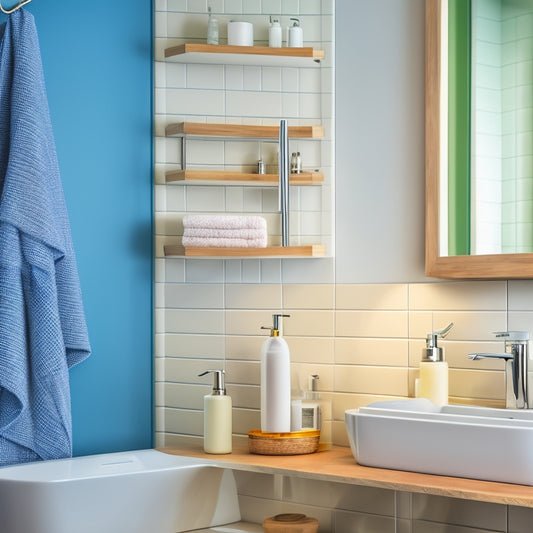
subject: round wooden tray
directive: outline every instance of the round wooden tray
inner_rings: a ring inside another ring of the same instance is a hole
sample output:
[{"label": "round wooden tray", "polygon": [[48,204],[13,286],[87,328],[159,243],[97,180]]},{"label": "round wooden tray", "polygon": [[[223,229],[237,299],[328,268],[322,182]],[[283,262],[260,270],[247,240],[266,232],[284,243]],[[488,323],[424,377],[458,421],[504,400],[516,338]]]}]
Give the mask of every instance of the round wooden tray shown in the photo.
[{"label": "round wooden tray", "polygon": [[248,435],[249,451],[254,454],[269,455],[291,455],[308,454],[316,452],[318,449],[320,434],[320,430],[312,430],[284,433],[267,433],[257,429],[250,431]]}]

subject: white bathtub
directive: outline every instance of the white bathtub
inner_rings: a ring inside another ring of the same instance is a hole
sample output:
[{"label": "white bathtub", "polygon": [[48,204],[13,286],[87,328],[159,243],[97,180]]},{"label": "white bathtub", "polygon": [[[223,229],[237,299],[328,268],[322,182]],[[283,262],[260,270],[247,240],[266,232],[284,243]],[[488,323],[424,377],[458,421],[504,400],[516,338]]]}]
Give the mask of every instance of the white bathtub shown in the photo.
[{"label": "white bathtub", "polygon": [[141,450],[132,452],[106,454],[54,461],[40,462],[0,468],[0,532],[5,533],[173,533],[234,523],[241,520],[233,471],[208,465],[197,459],[170,455],[153,450]]}]

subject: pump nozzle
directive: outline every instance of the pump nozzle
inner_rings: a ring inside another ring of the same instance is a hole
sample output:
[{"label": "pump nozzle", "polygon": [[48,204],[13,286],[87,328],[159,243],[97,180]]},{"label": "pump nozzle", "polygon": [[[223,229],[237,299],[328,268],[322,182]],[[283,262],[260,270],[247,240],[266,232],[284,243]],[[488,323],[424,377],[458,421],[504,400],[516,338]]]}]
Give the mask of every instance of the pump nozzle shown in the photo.
[{"label": "pump nozzle", "polygon": [[442,348],[438,346],[438,338],[445,338],[453,326],[454,324],[453,322],[441,330],[434,331],[428,334],[426,338],[426,348],[424,351],[424,355],[423,360],[436,362],[444,360],[444,356]]},{"label": "pump nozzle", "polygon": [[267,329],[271,331],[271,336],[280,336],[280,327],[281,323],[280,318],[286,317],[290,317],[290,315],[278,314],[273,314],[273,325],[274,326],[270,327],[261,326],[261,329]]},{"label": "pump nozzle", "polygon": [[225,395],[226,393],[224,381],[224,377],[225,371],[223,370],[208,370],[204,372],[197,375],[201,377],[209,373],[213,373],[214,375],[213,391],[213,395]]}]

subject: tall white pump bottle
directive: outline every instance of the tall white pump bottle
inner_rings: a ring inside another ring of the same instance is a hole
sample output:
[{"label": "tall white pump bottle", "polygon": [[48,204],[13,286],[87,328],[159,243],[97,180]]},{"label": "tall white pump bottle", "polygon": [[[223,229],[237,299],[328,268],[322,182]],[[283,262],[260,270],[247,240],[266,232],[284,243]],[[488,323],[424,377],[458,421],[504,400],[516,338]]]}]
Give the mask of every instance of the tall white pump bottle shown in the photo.
[{"label": "tall white pump bottle", "polygon": [[290,357],[288,345],[280,335],[280,319],[291,315],[273,314],[273,327],[261,327],[271,331],[271,335],[263,344],[261,354],[261,431],[271,433],[283,433],[291,431],[291,391],[290,368]]}]

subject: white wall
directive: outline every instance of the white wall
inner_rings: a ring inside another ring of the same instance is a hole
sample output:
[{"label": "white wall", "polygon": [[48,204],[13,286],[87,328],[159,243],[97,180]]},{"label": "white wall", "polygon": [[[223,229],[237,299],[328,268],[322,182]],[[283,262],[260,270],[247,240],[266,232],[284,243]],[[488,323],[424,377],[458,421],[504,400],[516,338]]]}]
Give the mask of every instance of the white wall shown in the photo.
[{"label": "white wall", "polygon": [[424,28],[425,0],[355,0],[337,0],[336,8],[336,283],[378,283],[427,281],[424,275]]}]

